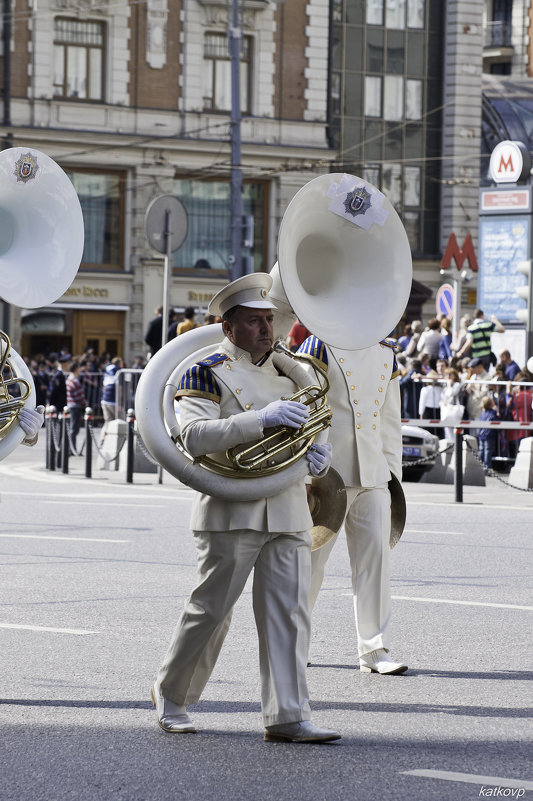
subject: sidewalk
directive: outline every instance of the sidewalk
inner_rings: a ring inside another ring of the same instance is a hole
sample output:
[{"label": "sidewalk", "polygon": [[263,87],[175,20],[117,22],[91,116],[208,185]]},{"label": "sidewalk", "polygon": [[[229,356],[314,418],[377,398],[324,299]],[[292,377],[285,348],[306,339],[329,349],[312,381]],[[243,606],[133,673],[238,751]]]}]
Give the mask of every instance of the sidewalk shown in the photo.
[{"label": "sidewalk", "polygon": [[[105,470],[98,467],[100,459],[93,448],[92,479],[85,478],[85,460],[84,456],[69,458],[69,474],[63,474],[61,470],[50,471],[45,469],[45,438],[43,429],[36,446],[31,448],[20,446],[0,465],[0,475],[12,475],[13,470],[28,478],[37,478],[41,475],[58,482],[83,481],[91,484],[128,486],[125,471]],[[510,479],[508,474],[501,474],[500,478],[486,476],[486,486],[463,485],[463,506],[478,505],[520,509],[533,508],[533,490],[521,490],[508,486]],[[407,502],[440,506],[449,504],[460,506],[455,500],[455,486],[451,484],[424,483],[423,480],[419,482],[402,482]],[[159,473],[133,473],[133,486],[160,486]],[[166,471],[162,471],[162,483],[168,488],[183,485]]]}]

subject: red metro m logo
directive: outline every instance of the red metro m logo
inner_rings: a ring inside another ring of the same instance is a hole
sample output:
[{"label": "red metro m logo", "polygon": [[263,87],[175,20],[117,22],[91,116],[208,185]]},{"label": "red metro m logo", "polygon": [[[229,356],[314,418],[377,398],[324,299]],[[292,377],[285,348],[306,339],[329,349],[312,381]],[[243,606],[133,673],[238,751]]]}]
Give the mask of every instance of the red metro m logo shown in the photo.
[{"label": "red metro m logo", "polygon": [[515,169],[513,165],[513,156],[512,152],[508,152],[508,156],[506,161],[504,153],[501,153],[499,166],[498,167],[498,174],[505,174],[509,171],[510,173],[514,173]]},{"label": "red metro m logo", "polygon": [[478,265],[471,236],[469,233],[465,239],[462,248],[459,248],[455,234],[451,232],[446,249],[441,262],[441,269],[448,269],[451,265],[452,259],[454,259],[458,270],[461,271],[464,263],[467,259],[470,269],[474,272],[478,272]]},{"label": "red metro m logo", "polygon": [[520,180],[524,180],[529,177],[531,166],[531,159],[528,150],[523,143],[507,140],[497,144],[491,154],[489,171],[492,179],[495,183],[515,183]]}]

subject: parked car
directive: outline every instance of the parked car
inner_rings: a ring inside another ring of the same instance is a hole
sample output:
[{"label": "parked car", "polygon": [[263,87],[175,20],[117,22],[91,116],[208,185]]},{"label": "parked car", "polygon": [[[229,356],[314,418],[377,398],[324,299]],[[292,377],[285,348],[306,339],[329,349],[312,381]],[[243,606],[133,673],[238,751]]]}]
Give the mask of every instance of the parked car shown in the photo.
[{"label": "parked car", "polygon": [[[408,481],[419,481],[423,474],[434,466],[439,452],[439,438],[428,430],[417,426],[402,424],[402,432],[403,454],[402,458],[403,468],[403,480]],[[415,464],[421,459],[428,459],[420,464]],[[414,462],[413,466],[409,466],[408,462]]]}]

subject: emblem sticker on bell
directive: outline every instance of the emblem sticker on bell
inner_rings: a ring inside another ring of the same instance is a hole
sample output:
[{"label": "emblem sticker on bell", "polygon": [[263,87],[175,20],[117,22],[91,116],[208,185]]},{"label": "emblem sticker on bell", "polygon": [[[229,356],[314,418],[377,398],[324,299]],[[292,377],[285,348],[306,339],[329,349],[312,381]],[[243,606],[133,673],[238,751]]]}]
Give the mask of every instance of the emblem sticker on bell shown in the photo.
[{"label": "emblem sticker on bell", "polygon": [[345,174],[339,184],[333,182],[328,189],[328,195],[332,200],[328,210],[352,222],[366,230],[374,223],[382,226],[385,222],[389,212],[382,207],[385,196],[375,187],[360,180],[354,180],[353,176]]},{"label": "emblem sticker on bell", "polygon": [[38,165],[37,158],[30,152],[23,154],[15,164],[14,174],[17,178],[17,182],[21,181],[25,183],[35,177],[39,168]]}]

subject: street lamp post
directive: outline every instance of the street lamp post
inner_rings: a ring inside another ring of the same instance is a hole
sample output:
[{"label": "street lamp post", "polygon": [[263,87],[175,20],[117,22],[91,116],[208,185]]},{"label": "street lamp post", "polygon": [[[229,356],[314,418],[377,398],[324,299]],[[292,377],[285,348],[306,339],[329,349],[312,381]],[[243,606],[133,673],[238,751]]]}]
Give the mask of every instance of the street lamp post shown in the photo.
[{"label": "street lamp post", "polygon": [[230,260],[232,281],[243,274],[242,252],[242,181],[241,158],[241,142],[240,73],[241,43],[241,29],[239,24],[237,0],[232,0],[232,19],[228,21],[228,45],[231,58],[231,174],[230,197],[231,229],[231,251]]}]

